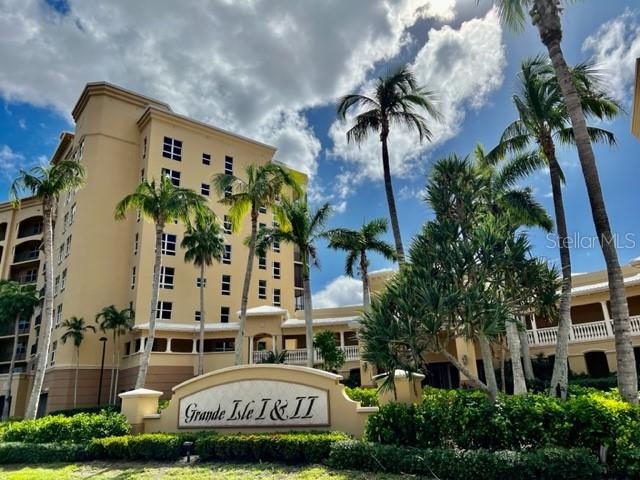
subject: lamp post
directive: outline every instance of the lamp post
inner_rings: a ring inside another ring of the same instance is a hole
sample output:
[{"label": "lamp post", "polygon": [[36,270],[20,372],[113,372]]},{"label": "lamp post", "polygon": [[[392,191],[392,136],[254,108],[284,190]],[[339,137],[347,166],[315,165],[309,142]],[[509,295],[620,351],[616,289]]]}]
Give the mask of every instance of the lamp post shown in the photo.
[{"label": "lamp post", "polygon": [[97,403],[99,407],[101,404],[101,400],[102,388],[104,369],[105,353],[106,347],[107,337],[103,336],[98,340],[102,343],[102,353],[100,373],[99,380],[98,394]]}]

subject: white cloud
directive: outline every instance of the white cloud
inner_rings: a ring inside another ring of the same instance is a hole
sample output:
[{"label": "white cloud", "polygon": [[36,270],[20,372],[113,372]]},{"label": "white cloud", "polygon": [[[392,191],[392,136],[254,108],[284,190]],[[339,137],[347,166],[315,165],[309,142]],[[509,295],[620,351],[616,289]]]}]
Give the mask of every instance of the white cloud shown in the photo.
[{"label": "white cloud", "polygon": [[7,145],[0,145],[0,171],[3,177],[12,181],[25,159],[25,157],[21,153],[15,152]]},{"label": "white cloud", "polygon": [[313,297],[313,304],[314,308],[330,308],[349,305],[362,305],[362,281],[349,277],[343,275],[336,278],[319,291]]},{"label": "white cloud", "polygon": [[615,98],[628,104],[631,97],[630,89],[634,78],[636,57],[640,57],[640,24],[637,12],[632,12],[627,9],[623,14],[603,24],[594,34],[587,37],[582,46],[583,51],[592,52],[594,60],[606,76],[607,89]]},{"label": "white cloud", "polygon": [[0,79],[0,95],[9,101],[18,100],[41,106],[51,106],[67,116],[87,81],[106,80],[166,101],[178,112],[269,142],[280,148],[277,158],[310,174],[315,174],[320,143],[302,115],[305,109],[333,102],[336,97],[362,83],[375,63],[393,58],[409,40],[406,29],[421,18],[434,18],[440,21],[451,20],[455,14],[455,0],[385,0],[374,4],[369,0],[294,2],[283,0],[206,1],[194,0],[178,4],[172,0],[136,1],[69,0],[69,14],[60,15],[40,0],[4,0],[0,5],[0,64],[4,66]]},{"label": "white cloud", "polygon": [[[415,133],[393,128],[389,138],[390,161],[392,173],[397,177],[409,177],[419,168],[424,168],[431,159],[429,153],[434,148],[459,133],[467,109],[480,109],[487,101],[488,95],[502,85],[504,68],[506,64],[501,25],[497,12],[493,8],[482,18],[475,18],[462,23],[458,30],[447,26],[429,29],[427,41],[417,54],[411,66],[420,84],[438,95],[438,107],[443,116],[442,123],[430,122],[433,135],[432,141],[419,144]],[[361,181],[363,177],[373,179],[382,178],[381,149],[378,137],[374,134],[360,147],[347,144],[345,133],[350,125],[349,121],[345,124],[335,121],[330,130],[330,136],[334,143],[332,154],[343,158],[353,165],[353,171],[350,177],[353,182]],[[370,84],[366,84],[362,89],[366,92]]]},{"label": "white cloud", "polygon": [[21,129],[25,130],[27,127],[25,119],[22,118],[18,120],[18,124]]}]

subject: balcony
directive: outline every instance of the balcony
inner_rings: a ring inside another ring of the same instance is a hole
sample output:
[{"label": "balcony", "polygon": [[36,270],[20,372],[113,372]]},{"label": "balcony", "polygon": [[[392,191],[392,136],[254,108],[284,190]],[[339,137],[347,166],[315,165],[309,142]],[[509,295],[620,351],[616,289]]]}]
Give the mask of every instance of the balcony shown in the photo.
[{"label": "balcony", "polygon": [[[299,365],[306,365],[307,361],[307,349],[292,349],[290,350],[286,350],[287,354],[285,362],[286,364]],[[358,361],[360,357],[359,345],[354,345],[352,346],[347,346],[339,347],[345,352],[345,361]],[[253,351],[253,363],[259,363],[269,356],[269,351]],[[322,355],[315,349],[314,360],[314,364],[319,364],[323,362]]]},{"label": "balcony", "polygon": [[[569,342],[579,342],[601,340],[613,339],[613,320],[603,320],[601,321],[591,322],[571,325],[569,337]],[[557,340],[558,327],[548,327],[528,330],[527,335],[529,345],[534,346],[555,345]],[[640,335],[640,315],[630,317],[631,335]]]}]

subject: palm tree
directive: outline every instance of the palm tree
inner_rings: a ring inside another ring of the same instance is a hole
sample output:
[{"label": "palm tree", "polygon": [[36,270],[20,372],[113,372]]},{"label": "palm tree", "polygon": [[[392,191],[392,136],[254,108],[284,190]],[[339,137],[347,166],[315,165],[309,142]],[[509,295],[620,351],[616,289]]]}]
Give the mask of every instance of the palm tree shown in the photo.
[{"label": "palm tree", "polygon": [[12,350],[12,354],[7,377],[4,388],[4,396],[5,400],[2,412],[2,420],[6,420],[9,416],[12,383],[17,353],[19,330],[20,318],[30,318],[39,301],[34,285],[21,285],[17,282],[8,280],[0,280],[0,324],[7,325],[13,325],[14,339]]},{"label": "palm tree", "polygon": [[251,231],[248,244],[248,256],[242,293],[239,326],[235,344],[235,364],[240,365],[242,361],[242,354],[246,321],[246,314],[253,267],[258,229],[258,217],[261,209],[273,208],[281,223],[282,219],[277,206],[277,202],[285,187],[290,187],[295,195],[302,194],[301,181],[297,173],[277,163],[269,163],[261,165],[250,164],[245,171],[245,179],[229,174],[216,174],[212,179],[212,183],[219,197],[221,203],[230,207],[229,214],[233,231],[237,232],[243,219],[249,214],[251,223]]},{"label": "palm tree", "polygon": [[61,325],[66,331],[61,337],[63,344],[66,344],[67,340],[72,340],[75,348],[76,361],[76,365],[74,383],[74,409],[77,405],[77,396],[78,378],[80,358],[80,347],[84,339],[85,334],[88,330],[95,332],[96,330],[94,326],[90,325],[86,325],[84,319],[73,316],[72,317],[63,321]]},{"label": "palm tree", "polygon": [[595,228],[607,267],[611,307],[614,325],[618,385],[623,398],[632,403],[638,403],[638,382],[634,354],[631,339],[629,314],[623,276],[616,249],[616,242],[613,236],[604,200],[598,172],[582,102],[561,48],[562,34],[561,15],[562,9],[558,0],[497,0],[499,11],[504,22],[516,29],[523,29],[526,17],[525,9],[529,9],[529,14],[533,23],[537,28],[541,40],[547,49],[564,99],[573,129],[573,134],[586,186]]},{"label": "palm tree", "polygon": [[150,306],[148,334],[135,385],[136,390],[144,387],[155,336],[155,324],[159,292],[159,285],[162,256],[162,240],[165,228],[167,222],[177,219],[186,224],[193,215],[203,211],[206,207],[206,198],[192,190],[174,186],[166,176],[162,176],[158,185],[154,180],[150,181],[144,180],[133,193],[128,195],[117,204],[115,212],[116,221],[124,219],[128,210],[136,209],[146,218],[152,221],[155,226],[155,257],[152,286],[152,293]]},{"label": "palm tree", "polygon": [[113,338],[112,367],[111,372],[109,396],[109,404],[116,403],[117,397],[117,389],[119,370],[117,366],[117,362],[119,358],[119,337],[129,332],[132,328],[135,315],[134,311],[130,308],[119,310],[113,305],[105,307],[96,315],[96,319],[102,332],[111,331]]},{"label": "palm tree", "polygon": [[257,248],[261,255],[273,241],[293,244],[298,250],[301,258],[304,295],[304,307],[307,361],[307,367],[313,367],[313,333],[312,304],[310,278],[310,266],[319,266],[316,245],[316,241],[325,235],[324,228],[327,220],[331,213],[331,206],[327,202],[315,211],[310,210],[306,198],[291,201],[283,198],[281,205],[281,212],[286,222],[287,227],[265,228],[261,230]]},{"label": "palm tree", "polygon": [[204,296],[205,278],[204,274],[205,268],[212,265],[214,261],[220,261],[224,250],[224,239],[221,234],[219,226],[213,212],[209,211],[206,215],[199,216],[193,224],[188,225],[185,235],[181,243],[181,247],[185,250],[185,261],[194,263],[200,270],[200,321],[199,338],[198,375],[204,374],[204,345],[205,323],[205,313]]},{"label": "palm tree", "polygon": [[[563,279],[559,310],[559,324],[554,367],[550,391],[553,396],[557,391],[565,399],[568,385],[568,344],[571,321],[570,309],[572,281],[569,242],[562,192],[563,173],[556,154],[556,142],[573,144],[574,138],[569,116],[565,103],[552,67],[547,58],[539,56],[523,60],[519,74],[520,90],[513,98],[519,117],[506,128],[497,147],[487,155],[493,159],[500,159],[507,153],[521,153],[534,146],[533,150],[528,153],[532,170],[548,166],[552,190],[559,252]],[[573,81],[578,87],[585,112],[601,119],[614,117],[619,111],[618,105],[599,88],[593,67],[587,64],[582,64],[572,69]],[[612,145],[616,142],[613,133],[597,127],[587,127],[592,141],[605,141]]]},{"label": "palm tree", "polygon": [[398,261],[402,263],[404,259],[404,251],[397,214],[390,170],[388,147],[387,143],[391,125],[398,125],[417,132],[420,140],[430,140],[432,135],[425,117],[415,111],[422,108],[432,119],[439,120],[440,116],[433,102],[434,94],[418,85],[414,75],[406,64],[376,79],[374,93],[369,96],[358,94],[346,95],[338,100],[337,116],[344,121],[352,107],[360,107],[363,111],[354,117],[355,124],[347,131],[347,141],[361,145],[370,134],[379,134],[382,150],[382,158],[385,188]]},{"label": "palm tree", "polygon": [[64,160],[45,167],[41,166],[35,167],[28,171],[21,170],[18,176],[12,183],[10,189],[10,197],[15,207],[19,206],[21,194],[33,195],[42,201],[44,232],[43,232],[45,276],[44,289],[44,300],[42,318],[42,345],[38,355],[34,379],[25,417],[32,420],[36,417],[49,354],[53,327],[53,292],[54,276],[53,267],[54,263],[53,254],[53,225],[56,213],[56,208],[59,197],[62,193],[77,189],[84,183],[85,173],[83,166],[77,162]]},{"label": "palm tree", "polygon": [[347,276],[354,277],[354,270],[357,264],[363,284],[363,309],[368,311],[370,304],[369,279],[368,274],[369,261],[367,255],[367,251],[378,253],[388,260],[395,260],[395,251],[392,246],[378,237],[387,231],[387,221],[381,217],[366,223],[358,230],[354,230],[343,228],[334,229],[327,232],[330,248],[343,250],[347,252],[345,264],[345,272]]}]

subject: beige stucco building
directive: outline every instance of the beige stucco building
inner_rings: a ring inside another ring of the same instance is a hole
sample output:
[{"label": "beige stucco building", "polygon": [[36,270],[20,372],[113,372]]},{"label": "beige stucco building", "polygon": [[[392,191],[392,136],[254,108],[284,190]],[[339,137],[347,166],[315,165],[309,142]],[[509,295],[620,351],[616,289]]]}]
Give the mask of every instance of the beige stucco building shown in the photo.
[{"label": "beige stucco building", "polygon": [[[193,377],[197,363],[197,332],[199,328],[199,282],[205,281],[206,322],[205,367],[208,372],[232,365],[246,255],[243,241],[249,230],[248,219],[236,235],[227,230],[226,207],[220,204],[208,185],[213,174],[227,172],[242,176],[247,164],[271,162],[276,148],[176,114],[166,103],[105,83],[87,84],[74,109],[75,131],[62,133],[51,162],[64,158],[78,161],[86,168],[87,178],[84,188],[60,198],[54,232],[54,330],[41,403],[41,412],[72,408],[75,364],[73,344],[61,342],[61,321],[72,316],[83,317],[88,324],[95,325],[95,316],[104,306],[131,307],[136,311],[133,330],[120,338],[118,358],[113,362],[114,343],[109,332],[88,332],[80,350],[78,407],[108,403],[112,368],[118,371],[118,393],[133,388],[148,326],[149,304],[154,256],[154,227],[132,213],[123,221],[114,220],[115,203],[134,190],[141,180],[168,175],[176,184],[196,190],[210,199],[210,205],[224,225],[228,252],[223,262],[206,269],[204,280],[192,264],[185,263],[180,245],[185,228],[180,224],[168,224],[163,245],[163,261],[157,329],[146,387],[162,391],[168,397],[173,386]],[[251,286],[243,362],[258,363],[271,351],[287,350],[287,364],[306,365],[301,268],[291,245],[276,245],[263,259],[256,259]],[[573,371],[589,370],[585,352],[603,352],[610,370],[615,370],[611,324],[606,303],[608,293],[604,271],[575,277],[570,362]],[[27,198],[17,210],[6,203],[0,205],[0,276],[43,287],[40,245],[42,237],[42,214],[39,202]],[[340,373],[359,376],[368,385],[375,370],[361,361],[357,335],[360,306],[313,310],[314,330],[333,330],[348,360]],[[40,310],[20,327],[19,350],[12,414],[22,415],[38,350]],[[553,354],[555,326],[533,321],[528,332],[532,353]],[[456,370],[439,355],[429,355],[430,384],[456,387],[460,380]],[[625,267],[632,315],[640,315],[640,264]],[[474,371],[479,357],[473,344],[460,339],[452,343],[449,350]],[[13,333],[5,329],[0,336],[0,383],[5,377],[10,358]],[[394,271],[384,270],[371,273],[371,290],[379,291]],[[635,346],[640,342],[640,316],[632,320]],[[269,226],[274,221],[272,211],[263,211],[259,221]]]}]

